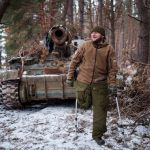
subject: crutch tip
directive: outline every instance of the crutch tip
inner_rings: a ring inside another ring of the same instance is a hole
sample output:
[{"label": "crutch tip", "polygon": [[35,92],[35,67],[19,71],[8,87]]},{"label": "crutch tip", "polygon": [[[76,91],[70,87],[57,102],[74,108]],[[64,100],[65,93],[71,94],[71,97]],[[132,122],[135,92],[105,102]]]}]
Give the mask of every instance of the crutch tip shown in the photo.
[{"label": "crutch tip", "polygon": [[78,136],[77,136],[73,138],[74,141],[78,139]]}]

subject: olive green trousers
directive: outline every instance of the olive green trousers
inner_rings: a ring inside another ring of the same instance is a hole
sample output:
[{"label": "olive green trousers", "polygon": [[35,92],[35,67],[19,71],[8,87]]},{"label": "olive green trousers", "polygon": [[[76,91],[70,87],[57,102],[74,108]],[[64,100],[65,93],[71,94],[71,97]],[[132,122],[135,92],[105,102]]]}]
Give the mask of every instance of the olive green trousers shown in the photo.
[{"label": "olive green trousers", "polygon": [[89,107],[93,106],[93,129],[92,136],[94,139],[98,137],[100,137],[107,131],[106,124],[107,111],[109,102],[108,93],[108,89],[107,82],[105,81],[101,81],[100,83],[86,84],[79,81],[76,81],[76,96],[78,100],[78,104],[79,104],[81,108],[86,109],[91,108]]}]

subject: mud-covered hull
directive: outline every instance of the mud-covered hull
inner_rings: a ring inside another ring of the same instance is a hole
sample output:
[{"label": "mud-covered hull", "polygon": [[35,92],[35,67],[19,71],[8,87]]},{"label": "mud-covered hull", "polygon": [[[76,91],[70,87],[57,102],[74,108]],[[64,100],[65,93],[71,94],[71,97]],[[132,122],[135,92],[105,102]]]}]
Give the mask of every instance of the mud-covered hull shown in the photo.
[{"label": "mud-covered hull", "polygon": [[74,87],[69,87],[65,84],[66,76],[65,74],[61,74],[57,75],[55,74],[51,74],[49,75],[26,75],[22,76],[20,85],[19,90],[20,88],[19,93],[21,101],[23,101],[23,102],[27,100],[31,101],[34,100],[38,101],[39,100],[43,100],[60,99],[68,99],[75,98],[75,91]]},{"label": "mud-covered hull", "polygon": [[75,88],[73,87],[69,87],[65,84],[66,76],[65,74],[61,74],[57,75],[55,74],[51,74],[49,75],[23,75],[21,79],[12,79],[6,80],[1,82],[0,91],[1,102],[8,108],[20,108],[31,102],[38,101],[47,101],[55,99],[65,100],[66,99],[74,99],[75,97]]}]

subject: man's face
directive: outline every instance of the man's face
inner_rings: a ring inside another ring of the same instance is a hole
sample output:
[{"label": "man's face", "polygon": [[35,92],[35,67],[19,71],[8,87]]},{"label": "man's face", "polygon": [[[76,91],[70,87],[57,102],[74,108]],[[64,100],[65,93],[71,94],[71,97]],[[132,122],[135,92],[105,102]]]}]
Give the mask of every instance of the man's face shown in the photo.
[{"label": "man's face", "polygon": [[91,40],[94,42],[101,40],[103,37],[99,32],[92,32],[91,35]]}]

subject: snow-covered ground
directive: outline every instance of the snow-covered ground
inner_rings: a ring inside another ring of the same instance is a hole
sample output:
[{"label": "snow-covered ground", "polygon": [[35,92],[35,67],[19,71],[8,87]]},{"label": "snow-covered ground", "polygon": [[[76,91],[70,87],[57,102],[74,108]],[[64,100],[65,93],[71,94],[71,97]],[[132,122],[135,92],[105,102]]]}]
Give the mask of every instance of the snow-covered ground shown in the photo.
[{"label": "snow-covered ground", "polygon": [[[108,130],[104,136],[105,142],[105,146],[98,146],[92,138],[92,111],[90,110],[85,111],[79,110],[78,115],[78,126],[79,130],[77,134],[77,138],[76,140],[75,127],[76,122],[75,119],[75,113],[74,102],[69,101],[61,101],[57,102],[52,102],[47,104],[45,103],[32,105],[22,110],[7,110],[0,104],[0,150],[150,150],[150,132],[148,126],[138,125],[136,128],[130,125],[134,122],[128,119],[122,121],[123,126],[124,124],[124,129],[118,127],[118,121],[117,116],[110,112],[108,114]],[[129,134],[133,131],[134,130],[133,134]]]}]

